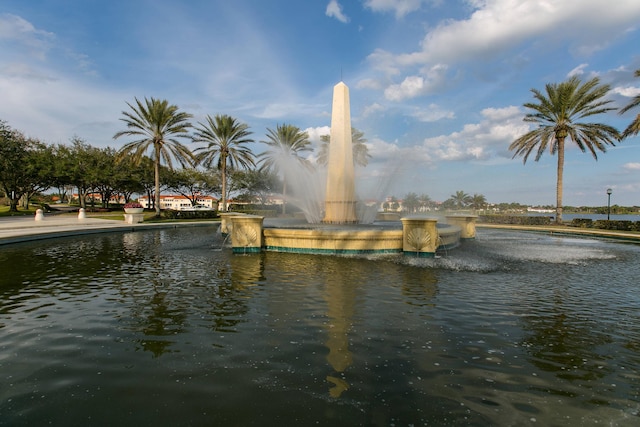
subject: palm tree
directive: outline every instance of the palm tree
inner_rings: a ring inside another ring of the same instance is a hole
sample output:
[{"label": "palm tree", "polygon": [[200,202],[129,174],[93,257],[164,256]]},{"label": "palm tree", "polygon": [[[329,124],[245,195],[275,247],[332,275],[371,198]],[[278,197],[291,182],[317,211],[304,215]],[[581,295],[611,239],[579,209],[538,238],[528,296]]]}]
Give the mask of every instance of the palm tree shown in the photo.
[{"label": "palm tree", "polygon": [[233,169],[239,167],[248,168],[255,165],[253,152],[245,145],[254,141],[250,137],[251,133],[247,124],[241,123],[229,115],[217,115],[213,118],[208,115],[204,124],[199,122],[193,137],[193,142],[207,142],[207,147],[200,147],[194,150],[197,162],[203,164],[206,168],[210,168],[214,165],[221,173],[222,188],[221,193],[222,211],[227,211],[227,184],[228,168]]},{"label": "palm tree", "polygon": [[456,193],[455,194],[450,196],[450,200],[452,201],[453,206],[457,209],[461,209],[465,207],[472,202],[472,197],[463,191],[456,191]]},{"label": "palm tree", "polygon": [[486,204],[487,204],[485,196],[480,194],[474,194],[471,198],[470,204],[475,211],[477,211],[485,208]]},{"label": "palm tree", "polygon": [[432,199],[426,194],[421,194],[419,197],[420,207],[422,211],[428,210],[428,209],[433,203]]},{"label": "palm tree", "polygon": [[134,164],[139,164],[147,151],[151,149],[154,167],[155,183],[155,204],[156,216],[160,216],[160,168],[161,162],[166,163],[169,168],[173,167],[172,158],[177,159],[182,166],[193,163],[193,154],[189,149],[178,141],[175,137],[187,137],[188,130],[191,126],[188,120],[192,117],[189,113],[178,111],[178,106],[170,105],[167,100],[161,100],[153,98],[145,99],[143,103],[136,98],[136,105],[127,104],[133,112],[122,111],[124,117],[120,119],[126,123],[127,130],[116,133],[113,138],[116,139],[122,136],[132,136],[140,138],[124,145],[117,153],[117,159],[121,160],[131,154]]},{"label": "palm tree", "polygon": [[[638,114],[628,127],[624,130],[622,134],[622,138],[625,138],[629,136],[637,135],[640,131],[640,114]],[[636,95],[631,102],[619,111],[619,114],[622,114],[633,108],[634,108],[640,105],[640,95]],[[634,72],[635,77],[640,77],[640,68]]]},{"label": "palm tree", "polygon": [[589,151],[597,161],[597,151],[606,152],[606,145],[614,146],[616,141],[620,139],[619,131],[611,126],[599,123],[583,123],[579,120],[616,109],[605,106],[612,101],[601,99],[608,93],[610,86],[600,84],[597,77],[583,83],[575,76],[559,84],[546,84],[546,95],[535,89],[531,90],[538,103],[525,103],[524,106],[534,111],[525,116],[524,121],[537,124],[536,128],[522,136],[509,145],[509,150],[515,150],[513,157],[523,156],[523,164],[527,161],[529,155],[537,148],[535,160],[539,160],[547,148],[551,155],[557,154],[556,223],[560,224],[562,220],[563,177],[565,146],[566,137],[574,142],[582,152]]},{"label": "palm tree", "polygon": [[296,164],[292,166],[302,166],[310,169],[311,166],[309,162],[301,156],[301,153],[312,151],[311,144],[308,133],[300,130],[298,127],[288,124],[276,125],[276,130],[267,128],[267,141],[260,141],[266,144],[270,147],[264,152],[259,155],[260,159],[261,169],[283,174],[283,206],[282,214],[286,214],[286,198],[287,180],[293,177],[287,176],[288,164],[292,159]]},{"label": "palm tree", "polygon": [[[355,128],[351,127],[352,141],[352,148],[354,165],[366,167],[371,156],[368,151],[368,148],[366,144],[367,140],[364,137],[364,133]],[[322,143],[319,149],[317,162],[322,165],[326,165],[328,161],[330,137],[330,135],[322,135],[321,138]]]}]

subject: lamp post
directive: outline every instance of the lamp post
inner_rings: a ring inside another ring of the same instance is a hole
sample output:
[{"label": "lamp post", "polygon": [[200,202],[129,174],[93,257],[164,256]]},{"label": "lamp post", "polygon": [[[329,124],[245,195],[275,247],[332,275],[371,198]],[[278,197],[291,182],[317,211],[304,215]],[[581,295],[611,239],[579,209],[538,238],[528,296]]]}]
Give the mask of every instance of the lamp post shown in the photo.
[{"label": "lamp post", "polygon": [[610,188],[609,187],[606,191],[606,192],[608,196],[608,208],[607,219],[609,222],[610,218],[610,198],[611,200],[612,189]]}]

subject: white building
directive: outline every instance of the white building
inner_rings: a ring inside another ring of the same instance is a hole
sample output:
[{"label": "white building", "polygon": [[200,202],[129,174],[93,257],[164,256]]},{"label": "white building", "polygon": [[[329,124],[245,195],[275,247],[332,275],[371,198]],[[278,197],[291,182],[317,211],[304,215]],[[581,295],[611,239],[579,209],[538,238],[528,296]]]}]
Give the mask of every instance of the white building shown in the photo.
[{"label": "white building", "polygon": [[[192,204],[190,199],[182,195],[160,195],[160,209],[183,210],[192,208]],[[217,209],[217,200],[211,196],[197,196],[196,203],[213,209]],[[147,196],[141,196],[137,201],[145,208],[151,208],[152,202],[149,201]]]}]

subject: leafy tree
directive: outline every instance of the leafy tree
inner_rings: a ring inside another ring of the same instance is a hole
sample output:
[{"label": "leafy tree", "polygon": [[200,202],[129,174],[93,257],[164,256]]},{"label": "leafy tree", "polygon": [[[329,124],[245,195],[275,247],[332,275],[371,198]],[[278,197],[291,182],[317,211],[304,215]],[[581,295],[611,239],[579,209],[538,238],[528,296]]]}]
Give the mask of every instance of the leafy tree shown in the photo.
[{"label": "leafy tree", "polygon": [[20,132],[11,128],[6,122],[0,120],[0,184],[6,195],[10,200],[10,212],[17,212],[18,203],[21,198],[26,196],[26,201],[34,193],[48,188],[52,185],[51,170],[48,166],[47,157],[44,153],[46,146],[35,139],[27,138]]},{"label": "leafy tree", "polygon": [[24,168],[24,175],[30,178],[23,188],[24,192],[22,197],[24,209],[28,209],[30,201],[33,196],[51,188],[54,183],[55,169],[53,158],[53,147],[49,146],[37,141],[33,141],[29,150],[26,163],[21,166]]},{"label": "leafy tree", "polygon": [[197,205],[197,201],[198,197],[203,196],[210,195],[216,192],[219,188],[219,184],[215,176],[204,172],[194,168],[187,168],[185,169],[177,170],[170,174],[170,178],[167,183],[167,188],[187,198],[193,206]]},{"label": "leafy tree", "polygon": [[275,130],[267,128],[267,140],[261,142],[267,145],[268,149],[259,155],[259,162],[262,170],[281,173],[283,178],[283,195],[284,199],[283,208],[283,214],[286,214],[286,203],[287,181],[298,178],[291,175],[291,168],[302,165],[307,168],[311,167],[310,163],[302,157],[301,153],[312,151],[311,144],[308,133],[300,130],[298,127],[288,124],[277,125]]},{"label": "leafy tree", "polygon": [[95,189],[97,178],[97,174],[99,170],[97,148],[91,146],[79,137],[75,136],[71,139],[72,145],[68,151],[61,151],[61,157],[56,171],[64,171],[68,178],[68,183],[76,187],[78,191],[78,195],[81,208],[85,208],[87,195]]},{"label": "leafy tree", "polygon": [[62,202],[70,200],[70,194],[73,190],[71,175],[71,170],[73,166],[73,160],[70,147],[64,144],[58,144],[53,148],[52,159],[54,170],[52,185],[57,189]]},{"label": "leafy tree", "polygon": [[249,201],[258,200],[260,204],[264,205],[268,199],[268,195],[274,192],[276,188],[280,185],[279,179],[275,173],[269,171],[257,169],[241,171],[235,171],[233,180],[237,182],[238,190],[242,192],[244,197]]},{"label": "leafy tree", "polygon": [[[117,192],[122,195],[125,201],[130,201],[133,194],[135,193],[144,194],[149,188],[149,201],[153,193],[154,181],[152,160],[146,157],[138,164],[133,160],[131,156],[126,156],[116,163],[116,177],[115,184]],[[163,181],[163,177],[165,168],[161,168],[161,184]],[[148,184],[146,187],[145,182]]]},{"label": "leafy tree", "polygon": [[[360,166],[367,166],[371,155],[369,154],[367,144],[366,146],[367,139],[364,138],[364,133],[355,128],[351,127],[352,141],[352,148],[354,164]],[[321,138],[322,143],[319,149],[317,162],[322,165],[327,165],[329,152],[330,135],[322,135]]]},{"label": "leafy tree", "polygon": [[177,106],[169,104],[167,100],[160,100],[152,97],[143,103],[136,98],[134,105],[127,103],[132,112],[123,111],[121,120],[126,123],[127,130],[121,131],[114,135],[114,139],[124,136],[130,136],[140,138],[124,145],[118,152],[119,159],[131,154],[135,163],[141,162],[146,152],[150,150],[154,167],[155,203],[156,216],[160,216],[160,166],[163,161],[171,170],[173,167],[172,158],[176,159],[183,166],[192,164],[193,158],[193,153],[175,138],[182,137],[187,137],[188,130],[191,126],[188,120],[192,117],[189,113],[179,111]]},{"label": "leafy tree", "polygon": [[598,77],[583,83],[575,76],[566,81],[558,84],[546,84],[546,94],[535,89],[531,89],[537,102],[524,103],[525,107],[534,111],[525,116],[524,121],[534,123],[538,126],[510,144],[509,149],[515,151],[513,157],[522,156],[524,164],[532,152],[537,148],[535,159],[537,162],[548,148],[551,155],[557,154],[556,219],[557,224],[562,222],[563,173],[564,168],[565,142],[567,138],[574,142],[582,152],[589,151],[597,161],[597,151],[606,152],[606,145],[614,146],[620,135],[617,129],[609,125],[598,123],[583,123],[583,119],[616,109],[605,106],[612,101],[603,99],[610,89],[609,85],[600,84]]},{"label": "leafy tree", "polygon": [[[636,117],[622,133],[622,138],[626,138],[630,136],[637,135],[640,131],[640,113]],[[640,95],[636,95],[631,101],[631,102],[620,110],[618,114],[622,114],[640,105]],[[640,68],[634,72],[635,77],[640,77]]]},{"label": "leafy tree", "polygon": [[234,169],[239,167],[248,168],[255,165],[253,152],[245,145],[252,142],[248,125],[239,122],[234,118],[228,115],[217,115],[213,118],[207,115],[205,123],[198,123],[193,139],[194,142],[204,142],[208,146],[195,149],[197,163],[209,169],[214,167],[221,171],[221,189],[222,211],[227,211],[228,185],[227,169]]},{"label": "leafy tree", "polygon": [[[147,198],[150,202],[149,207],[155,210],[156,205],[155,202],[155,174],[153,164],[153,160],[146,155],[132,172],[132,178],[137,179],[142,188],[142,192],[146,194]],[[165,184],[168,180],[172,170],[162,165],[160,167],[160,178],[161,192],[166,188]]]},{"label": "leafy tree", "polygon": [[121,178],[118,174],[127,172],[120,169],[116,163],[116,153],[114,149],[110,148],[102,149],[95,148],[92,150],[95,157],[96,165],[96,169],[93,175],[94,179],[93,186],[94,191],[100,194],[103,208],[108,208],[111,198],[118,193],[118,185]]}]

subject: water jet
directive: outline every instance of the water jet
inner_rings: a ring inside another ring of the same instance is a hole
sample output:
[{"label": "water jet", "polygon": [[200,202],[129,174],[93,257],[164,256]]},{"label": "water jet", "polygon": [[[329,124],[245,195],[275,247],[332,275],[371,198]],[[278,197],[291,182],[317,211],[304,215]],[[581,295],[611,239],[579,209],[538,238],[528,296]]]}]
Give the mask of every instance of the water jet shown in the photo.
[{"label": "water jet", "polygon": [[[355,175],[353,157],[349,89],[343,81],[333,87],[332,113],[325,195],[323,203],[309,203],[310,207],[316,206],[315,212],[305,213],[306,219],[322,217],[321,224],[315,221],[275,221],[259,216],[237,214],[224,217],[222,228],[225,233],[230,227],[233,252],[242,254],[259,252],[263,250],[283,252],[344,255],[402,253],[418,257],[433,257],[438,249],[450,249],[456,247],[461,239],[473,239],[475,235],[475,222],[477,217],[473,215],[447,217],[447,223],[438,223],[438,218],[419,216],[397,218],[393,221],[382,221],[364,224],[358,218],[358,204],[355,188]],[[304,168],[303,175],[296,183],[311,183],[309,168]],[[299,193],[318,193],[317,188],[299,189]],[[317,206],[324,206],[324,215],[319,215]]]}]

